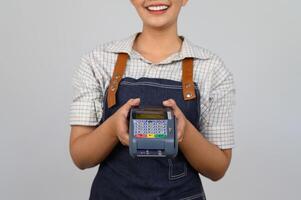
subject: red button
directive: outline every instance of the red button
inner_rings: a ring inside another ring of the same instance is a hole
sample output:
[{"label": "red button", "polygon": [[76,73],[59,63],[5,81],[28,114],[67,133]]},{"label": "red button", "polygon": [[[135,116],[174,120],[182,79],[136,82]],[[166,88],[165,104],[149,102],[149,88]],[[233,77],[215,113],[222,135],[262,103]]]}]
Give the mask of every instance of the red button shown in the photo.
[{"label": "red button", "polygon": [[138,138],[144,138],[145,137],[144,134],[136,134],[135,136]]}]

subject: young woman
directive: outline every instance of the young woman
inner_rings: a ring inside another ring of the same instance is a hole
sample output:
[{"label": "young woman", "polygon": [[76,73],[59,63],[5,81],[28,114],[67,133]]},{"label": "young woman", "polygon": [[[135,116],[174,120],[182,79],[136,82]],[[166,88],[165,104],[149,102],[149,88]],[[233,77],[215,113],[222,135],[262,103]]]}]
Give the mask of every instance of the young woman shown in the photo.
[{"label": "young woman", "polygon": [[[177,28],[177,21],[181,8],[187,4],[189,0],[131,0],[143,23],[142,31],[133,34],[126,38],[105,43],[98,46],[91,52],[83,56],[81,62],[74,76],[74,85],[75,93],[71,107],[70,122],[71,126],[70,147],[71,156],[76,166],[80,169],[84,169],[100,165],[91,187],[90,200],[107,200],[142,199],[146,200],[205,199],[205,195],[199,174],[204,176],[214,181],[221,179],[229,166],[231,158],[231,150],[234,145],[234,135],[232,118],[233,102],[235,91],[232,73],[226,68],[222,60],[217,55],[206,49],[195,45],[182,35],[178,35]],[[179,149],[178,155],[174,158],[133,158],[129,155],[128,114],[132,106],[169,106],[173,111],[177,120],[177,133]]]}]

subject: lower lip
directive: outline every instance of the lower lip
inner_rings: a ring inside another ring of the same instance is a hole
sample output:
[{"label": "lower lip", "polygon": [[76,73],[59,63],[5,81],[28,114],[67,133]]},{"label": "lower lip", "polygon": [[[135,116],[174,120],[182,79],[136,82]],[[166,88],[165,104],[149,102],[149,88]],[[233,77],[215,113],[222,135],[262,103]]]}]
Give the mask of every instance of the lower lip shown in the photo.
[{"label": "lower lip", "polygon": [[169,8],[165,10],[159,10],[153,11],[146,9],[149,13],[158,15],[161,14],[162,14],[166,13]]}]

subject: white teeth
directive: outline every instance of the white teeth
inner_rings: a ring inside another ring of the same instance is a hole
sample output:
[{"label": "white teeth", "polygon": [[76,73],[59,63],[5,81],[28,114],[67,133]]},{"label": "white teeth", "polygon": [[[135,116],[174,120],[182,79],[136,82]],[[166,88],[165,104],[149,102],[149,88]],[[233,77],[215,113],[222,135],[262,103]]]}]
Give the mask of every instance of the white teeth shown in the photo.
[{"label": "white teeth", "polygon": [[150,9],[149,10],[153,11],[164,10],[168,8],[168,6],[150,6],[146,8]]}]

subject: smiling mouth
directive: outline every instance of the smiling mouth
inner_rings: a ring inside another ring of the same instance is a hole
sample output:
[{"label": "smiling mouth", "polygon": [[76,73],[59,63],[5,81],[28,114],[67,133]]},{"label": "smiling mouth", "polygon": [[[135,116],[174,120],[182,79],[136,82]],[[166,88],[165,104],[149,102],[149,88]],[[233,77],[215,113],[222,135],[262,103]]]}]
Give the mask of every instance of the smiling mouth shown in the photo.
[{"label": "smiling mouth", "polygon": [[161,4],[163,5],[152,5],[145,7],[150,13],[159,14],[165,13],[168,9],[170,7],[167,5]]}]

